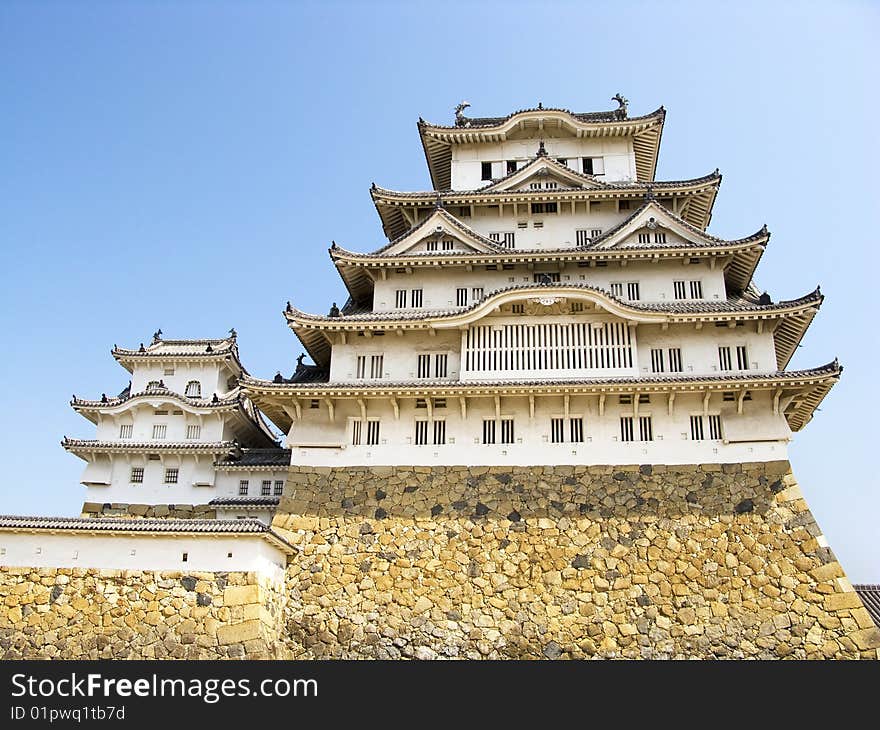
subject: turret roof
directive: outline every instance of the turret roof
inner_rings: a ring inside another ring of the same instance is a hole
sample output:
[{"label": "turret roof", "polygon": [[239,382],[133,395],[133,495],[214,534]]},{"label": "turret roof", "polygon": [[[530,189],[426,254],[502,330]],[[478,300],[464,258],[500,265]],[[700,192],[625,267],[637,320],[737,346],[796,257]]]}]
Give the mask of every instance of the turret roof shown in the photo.
[{"label": "turret roof", "polygon": [[221,359],[229,360],[241,373],[247,373],[239,358],[236,335],[218,339],[161,339],[161,329],[154,336],[152,342],[147,346],[141,345],[137,349],[113,347],[110,354],[131,372],[133,362],[146,361],[214,360]]}]

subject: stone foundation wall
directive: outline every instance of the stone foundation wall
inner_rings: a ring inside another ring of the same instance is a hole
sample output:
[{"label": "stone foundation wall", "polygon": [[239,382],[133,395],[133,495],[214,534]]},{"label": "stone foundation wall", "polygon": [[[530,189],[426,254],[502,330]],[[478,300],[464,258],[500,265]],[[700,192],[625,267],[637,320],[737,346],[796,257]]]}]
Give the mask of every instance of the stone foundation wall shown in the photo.
[{"label": "stone foundation wall", "polygon": [[134,517],[176,519],[216,519],[216,509],[206,504],[197,505],[183,504],[160,504],[156,505],[117,503],[103,503],[84,502],[81,513],[81,517],[100,517],[104,518],[113,517]]},{"label": "stone foundation wall", "polygon": [[322,658],[580,658],[603,657],[650,658],[877,658],[880,636],[818,528],[786,462],[663,467],[389,467],[330,469],[292,469],[273,527],[303,550],[287,573],[286,639],[293,654]]},{"label": "stone foundation wall", "polygon": [[292,468],[273,526],[301,550],[288,567],[284,584],[250,573],[197,573],[0,568],[0,657],[81,658],[618,658],[878,658],[880,634],[823,538],[786,462],[718,465],[606,467],[456,467]]},{"label": "stone foundation wall", "polygon": [[286,650],[278,638],[284,598],[277,585],[254,573],[193,573],[41,568],[0,568],[0,658],[147,659],[287,658]]}]

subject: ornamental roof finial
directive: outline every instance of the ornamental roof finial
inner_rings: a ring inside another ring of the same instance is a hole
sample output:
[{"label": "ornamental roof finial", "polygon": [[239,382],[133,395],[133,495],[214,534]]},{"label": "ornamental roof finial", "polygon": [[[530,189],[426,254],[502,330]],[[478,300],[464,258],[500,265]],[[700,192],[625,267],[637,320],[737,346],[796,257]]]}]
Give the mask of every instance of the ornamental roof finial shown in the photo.
[{"label": "ornamental roof finial", "polygon": [[301,353],[296,359],[297,365],[297,371],[301,370],[304,366],[303,367],[303,362],[305,355],[305,353]]},{"label": "ornamental roof finial", "polygon": [[539,141],[539,145],[538,150],[536,154],[537,157],[544,157],[548,156],[545,146],[544,140],[543,139]]},{"label": "ornamental roof finial", "polygon": [[543,107],[542,102],[539,101],[537,107],[538,110],[543,110]]},{"label": "ornamental roof finial", "polygon": [[274,377],[273,380],[274,383],[279,384],[283,382],[283,377],[279,370]]},{"label": "ornamental roof finial", "polygon": [[159,329],[153,333],[153,343],[157,342],[161,339],[162,331],[163,330]]},{"label": "ornamental roof finial", "polygon": [[139,352],[144,352],[145,350],[144,344],[142,343],[140,343],[139,350]]},{"label": "ornamental roof finial", "polygon": [[628,100],[619,92],[611,99],[618,102],[618,109],[615,110],[615,116],[619,119],[626,119],[628,112]]},{"label": "ornamental roof finial", "polygon": [[469,120],[463,114],[464,110],[471,106],[468,101],[461,101],[455,108],[455,126],[469,126]]},{"label": "ornamental roof finial", "polygon": [[230,338],[231,339],[235,340],[237,337],[237,332],[234,328],[230,328],[229,332]]},{"label": "ornamental roof finial", "polygon": [[340,311],[338,307],[336,302],[333,302],[328,315],[330,317],[340,317]]},{"label": "ornamental roof finial", "polygon": [[647,201],[645,202],[656,201],[656,197],[653,190],[653,186],[649,184],[646,187],[645,200]]},{"label": "ornamental roof finial", "polygon": [[436,196],[435,205],[435,209],[441,209],[444,207],[440,192],[438,191]]}]

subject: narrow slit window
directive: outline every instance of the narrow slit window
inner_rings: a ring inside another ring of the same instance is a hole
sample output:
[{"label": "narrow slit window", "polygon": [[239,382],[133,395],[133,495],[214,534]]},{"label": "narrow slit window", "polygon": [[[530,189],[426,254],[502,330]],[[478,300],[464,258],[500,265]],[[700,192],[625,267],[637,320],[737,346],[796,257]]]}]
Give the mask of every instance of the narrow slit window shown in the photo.
[{"label": "narrow slit window", "polygon": [[731,349],[729,346],[723,346],[718,348],[719,358],[719,368],[723,371],[728,371],[732,370]]},{"label": "narrow slit window", "polygon": [[749,368],[747,348],[743,345],[736,347],[737,361],[737,368],[740,370],[748,370]]},{"label": "narrow slit window", "polygon": [[153,440],[162,440],[166,438],[167,430],[167,424],[153,424],[152,436]]},{"label": "narrow slit window", "polygon": [[423,289],[412,289],[411,292],[411,308],[421,308],[423,305]]},{"label": "narrow slit window", "polygon": [[590,244],[591,240],[590,234],[588,230],[584,229],[576,229],[576,246],[586,246]]},{"label": "narrow slit window", "polygon": [[395,297],[395,304],[396,308],[405,308],[407,299],[407,290],[396,290]]},{"label": "narrow slit window", "polygon": [[445,420],[436,420],[433,425],[434,445],[444,445],[446,442],[446,424]]},{"label": "narrow slit window", "polygon": [[551,443],[562,443],[564,440],[564,418],[551,418]]},{"label": "narrow slit window", "polygon": [[431,356],[428,354],[421,354],[417,356],[417,378],[430,378],[430,362]]},{"label": "narrow slit window", "polygon": [[629,416],[620,418],[620,436],[622,442],[630,442],[634,441],[633,421],[633,417]]},{"label": "narrow slit window", "polygon": [[379,445],[380,423],[378,420],[369,420],[367,423],[367,445]]},{"label": "narrow slit window", "polygon": [[654,237],[655,243],[666,244],[666,232],[655,232]]},{"label": "narrow slit window", "polygon": [[383,377],[383,369],[384,355],[371,355],[371,378],[376,379]]},{"label": "narrow slit window", "polygon": [[698,280],[690,281],[690,295],[691,299],[702,299],[703,297],[702,282]]},{"label": "narrow slit window", "polygon": [[476,287],[472,289],[472,301],[476,302],[483,298],[484,294],[484,287]]},{"label": "narrow slit window", "polygon": [[686,281],[673,281],[674,291],[674,298],[677,300],[683,300],[687,298],[686,285]]},{"label": "narrow slit window", "polygon": [[683,372],[682,357],[682,353],[680,348],[670,348],[668,352],[669,372]]},{"label": "narrow slit window", "polygon": [[722,440],[721,419],[721,415],[708,415],[708,422],[709,438],[713,440]]},{"label": "narrow slit window", "polygon": [[640,441],[646,442],[649,441],[653,441],[653,433],[652,416],[639,416],[639,431]]},{"label": "narrow slit window", "polygon": [[510,418],[501,420],[501,444],[510,444],[514,443],[514,420]]},{"label": "narrow slit window", "polygon": [[362,434],[362,420],[352,420],[352,434],[351,443],[356,446],[361,444]]},{"label": "narrow slit window", "polygon": [[467,301],[468,292],[467,288],[458,288],[456,291],[456,305],[462,307],[467,305]]},{"label": "narrow slit window", "polygon": [[356,379],[362,379],[366,377],[366,367],[367,357],[362,355],[356,358]]},{"label": "narrow slit window", "polygon": [[131,439],[133,434],[133,424],[122,424],[120,426],[119,439]]},{"label": "narrow slit window", "polygon": [[690,418],[690,424],[691,440],[705,440],[703,417],[698,415],[692,416]]},{"label": "narrow slit window", "polygon": [[186,440],[196,440],[200,439],[201,431],[201,425],[196,425],[191,424],[186,426]]},{"label": "narrow slit window", "polygon": [[664,361],[664,349],[656,348],[651,350],[651,371],[654,373],[661,373],[665,372]]},{"label": "narrow slit window", "polygon": [[495,444],[496,430],[496,424],[495,420],[486,419],[483,420],[482,439],[482,444]]},{"label": "narrow slit window", "polygon": [[435,357],[435,378],[444,378],[448,377],[448,354],[437,354]]},{"label": "narrow slit window", "polygon": [[426,445],[428,442],[428,420],[417,420],[415,423],[415,445]]},{"label": "narrow slit window", "polygon": [[569,421],[570,441],[573,443],[582,443],[584,440],[584,425],[583,418],[570,418]]}]

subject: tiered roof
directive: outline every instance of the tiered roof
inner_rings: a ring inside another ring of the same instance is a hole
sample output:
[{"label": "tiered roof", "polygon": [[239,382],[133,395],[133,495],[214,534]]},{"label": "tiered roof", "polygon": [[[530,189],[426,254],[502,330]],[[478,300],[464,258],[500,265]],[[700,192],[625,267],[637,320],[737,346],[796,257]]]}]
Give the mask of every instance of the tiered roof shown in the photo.
[{"label": "tiered roof", "polygon": [[[703,231],[711,222],[711,214],[722,177],[717,169],[711,174],[690,180],[646,182],[613,182],[599,181],[596,177],[575,172],[549,157],[537,156],[527,165],[499,180],[476,190],[403,192],[372,186],[371,196],[381,219],[386,237],[395,238],[405,234],[410,226],[406,212],[439,203],[447,207],[476,206],[554,201],[561,203],[601,200],[637,200],[652,192],[659,198],[677,206],[682,218]],[[544,170],[552,173],[555,179],[569,180],[570,184],[551,189],[534,190],[512,189],[514,183]]]},{"label": "tiered roof", "polygon": [[230,337],[218,339],[185,339],[169,340],[161,339],[161,330],[155,334],[152,342],[146,348],[142,343],[138,349],[119,348],[115,344],[110,354],[125,368],[132,372],[135,363],[166,361],[170,362],[191,361],[225,361],[238,374],[247,372],[240,361],[236,336],[233,329]]},{"label": "tiered roof", "polygon": [[839,378],[843,369],[836,360],[819,368],[767,373],[747,372],[718,375],[702,375],[688,376],[680,374],[533,380],[507,379],[468,381],[418,380],[400,381],[311,383],[305,384],[277,383],[248,376],[244,382],[253,398],[274,423],[286,431],[293,424],[290,415],[279,403],[279,397],[287,397],[297,404],[299,399],[327,398],[390,399],[396,404],[396,398],[437,397],[465,399],[469,397],[490,396],[585,395],[698,393],[702,395],[732,391],[738,393],[739,404],[747,393],[758,390],[771,392],[778,403],[785,395],[787,402],[783,410],[792,430],[797,431],[809,421],[815,409]]},{"label": "tiered roof", "polygon": [[184,454],[188,453],[225,454],[237,447],[237,441],[165,441],[161,442],[155,441],[138,442],[121,440],[115,441],[91,439],[72,439],[65,436],[61,442],[62,448],[84,459],[96,453],[167,453]]},{"label": "tiered roof", "polygon": [[469,118],[460,117],[456,126],[433,125],[420,118],[418,127],[433,185],[436,190],[448,190],[451,186],[452,146],[458,144],[496,143],[525,136],[534,137],[542,134],[546,136],[603,137],[632,137],[635,153],[637,178],[642,181],[654,180],[665,114],[663,106],[648,115],[628,118],[625,108],[604,112],[575,113],[565,109],[544,108],[540,104],[537,108],[521,110],[504,117]]},{"label": "tiered roof", "polygon": [[819,289],[795,300],[764,304],[750,296],[733,296],[726,301],[631,302],[618,298],[601,288],[580,283],[518,284],[488,292],[478,301],[469,306],[434,310],[393,310],[385,312],[368,311],[337,316],[324,316],[304,313],[291,307],[284,312],[287,321],[316,363],[325,367],[329,362],[331,347],[325,332],[363,330],[367,324],[371,330],[411,330],[454,329],[487,316],[499,306],[531,296],[553,296],[574,298],[591,302],[598,308],[628,320],[649,324],[674,324],[708,322],[728,322],[777,319],[782,320],[775,331],[778,364],[781,369],[786,366],[823,300]]},{"label": "tiered roof", "polygon": [[[504,263],[581,262],[639,260],[654,260],[700,256],[724,259],[726,284],[731,291],[740,292],[747,288],[770,237],[766,226],[741,239],[727,240],[706,233],[660,205],[650,194],[638,208],[622,221],[586,245],[573,248],[509,249],[475,231],[443,208],[437,208],[433,214],[397,238],[370,253],[351,252],[333,243],[329,252],[353,300],[360,303],[369,301],[373,290],[373,280],[365,268],[460,266]],[[648,223],[674,231],[685,239],[685,243],[640,244],[624,239]],[[437,229],[454,236],[467,246],[467,250],[449,251],[415,252],[408,249],[429,235],[433,235]]]}]

